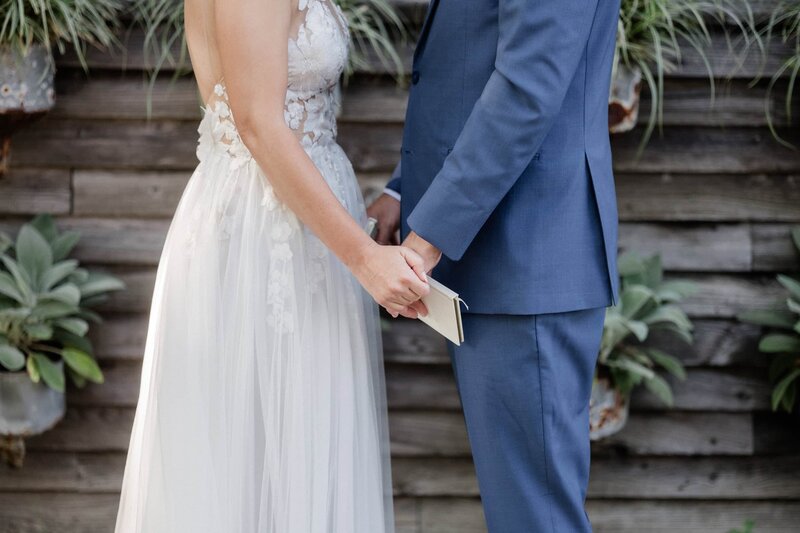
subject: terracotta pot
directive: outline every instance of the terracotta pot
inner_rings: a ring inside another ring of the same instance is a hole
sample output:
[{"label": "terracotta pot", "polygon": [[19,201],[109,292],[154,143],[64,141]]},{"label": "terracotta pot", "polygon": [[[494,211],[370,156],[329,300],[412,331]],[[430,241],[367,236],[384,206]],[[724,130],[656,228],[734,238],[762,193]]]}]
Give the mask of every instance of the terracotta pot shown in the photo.
[{"label": "terracotta pot", "polygon": [[50,50],[42,45],[33,45],[23,55],[6,46],[0,46],[0,176],[7,171],[11,136],[17,129],[41,117],[52,108],[55,102],[54,83],[55,66]]},{"label": "terracotta pot", "polygon": [[629,131],[635,127],[638,119],[642,76],[641,70],[637,67],[630,68],[620,62],[614,71],[609,99],[609,132],[618,133]]},{"label": "terracotta pot", "polygon": [[593,382],[590,403],[590,438],[594,441],[610,436],[620,431],[626,424],[629,412],[629,397],[622,394],[612,386],[610,378],[606,377],[596,377]]},{"label": "terracotta pot", "polygon": [[[50,429],[64,417],[66,406],[65,395],[49,388],[42,383],[33,383],[26,372],[0,372],[0,457],[15,466],[22,466],[25,454],[24,439],[41,433]],[[63,365],[63,361],[57,364]]]}]

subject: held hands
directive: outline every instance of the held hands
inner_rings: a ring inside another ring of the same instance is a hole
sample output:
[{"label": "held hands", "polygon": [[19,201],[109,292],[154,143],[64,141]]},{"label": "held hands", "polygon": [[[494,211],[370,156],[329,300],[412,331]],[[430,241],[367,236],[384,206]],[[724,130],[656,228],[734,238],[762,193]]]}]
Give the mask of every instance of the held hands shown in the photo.
[{"label": "held hands", "polygon": [[432,244],[425,240],[416,233],[412,231],[403,242],[403,246],[409,248],[417,253],[422,259],[424,263],[424,272],[429,273],[434,269],[441,259],[443,253]]},{"label": "held hands", "polygon": [[[385,305],[372,289],[356,274],[359,279],[371,295],[395,318],[399,315],[414,319],[421,315],[427,315],[427,309],[420,298],[426,295],[429,291],[426,274],[431,272],[441,258],[441,251],[412,231],[401,247],[387,246],[381,248],[398,250],[416,275],[425,285],[424,293],[413,292],[414,298],[409,300],[408,293],[395,295],[392,307]],[[400,202],[390,195],[382,194],[367,209],[367,215],[377,220],[377,231],[376,240],[380,245],[399,244],[398,233],[401,215],[401,209]],[[380,270],[388,278],[388,271]]]},{"label": "held hands", "polygon": [[353,269],[353,273],[378,304],[385,308],[395,319],[399,314],[411,318],[417,318],[418,314],[426,314],[427,310],[419,299],[427,294],[430,290],[424,268],[424,261],[417,253],[405,247],[397,246],[383,246],[371,242],[366,248]]}]

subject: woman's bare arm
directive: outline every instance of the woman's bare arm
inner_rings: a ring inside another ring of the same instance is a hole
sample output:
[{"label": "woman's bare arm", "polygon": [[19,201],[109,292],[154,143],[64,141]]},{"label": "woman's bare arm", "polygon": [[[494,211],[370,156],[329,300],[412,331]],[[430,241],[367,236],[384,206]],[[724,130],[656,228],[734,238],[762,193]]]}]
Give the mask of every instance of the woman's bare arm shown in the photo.
[{"label": "woman's bare arm", "polygon": [[395,316],[407,313],[406,307],[428,291],[422,260],[413,251],[400,247],[384,247],[376,244],[341,205],[284,120],[284,107],[288,78],[288,43],[293,7],[290,0],[217,0],[215,12],[217,41],[230,104],[240,136],[271,183],[278,197],[343,261],[375,299]]}]

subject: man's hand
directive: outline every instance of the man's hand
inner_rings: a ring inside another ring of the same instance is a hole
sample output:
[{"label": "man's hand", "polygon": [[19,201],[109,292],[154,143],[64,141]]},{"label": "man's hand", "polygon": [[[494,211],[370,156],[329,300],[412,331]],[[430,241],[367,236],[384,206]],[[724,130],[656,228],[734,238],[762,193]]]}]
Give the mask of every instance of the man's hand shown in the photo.
[{"label": "man's hand", "polygon": [[402,245],[415,251],[423,259],[425,272],[429,274],[439,262],[442,256],[442,252],[432,244],[425,240],[413,231],[407,236]]},{"label": "man's hand", "polygon": [[386,245],[399,245],[399,240],[398,231],[400,226],[401,210],[400,202],[388,194],[382,194],[367,208],[367,215],[377,220],[377,229],[376,240],[379,244]]}]

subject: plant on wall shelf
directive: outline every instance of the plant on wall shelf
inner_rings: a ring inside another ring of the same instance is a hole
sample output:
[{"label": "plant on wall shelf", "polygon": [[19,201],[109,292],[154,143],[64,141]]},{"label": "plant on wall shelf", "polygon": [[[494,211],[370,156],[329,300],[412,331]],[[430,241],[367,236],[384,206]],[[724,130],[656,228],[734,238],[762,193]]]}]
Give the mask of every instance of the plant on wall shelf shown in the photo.
[{"label": "plant on wall shelf", "polygon": [[800,69],[800,0],[791,0],[779,3],[773,11],[767,26],[767,39],[770,40],[776,33],[783,44],[790,47],[791,53],[772,76],[768,85],[765,103],[768,125],[773,135],[778,141],[787,146],[794,147],[781,138],[775,127],[770,105],[775,86],[781,78],[785,76],[789,79],[784,99],[784,103],[787,120],[792,121],[792,103],[797,80]]},{"label": "plant on wall shelf", "polygon": [[[348,73],[357,68],[366,69],[370,66],[369,56],[374,54],[384,67],[399,77],[403,72],[403,62],[395,44],[404,42],[408,34],[406,22],[388,0],[333,0],[340,6],[348,21],[351,35],[351,51]],[[145,49],[155,74],[168,64],[175,65],[185,71],[188,67],[183,16],[183,0],[141,0],[135,4],[134,20],[145,29]]]},{"label": "plant on wall shelf", "polygon": [[116,43],[115,31],[118,26],[119,17],[127,3],[123,0],[0,0],[0,44],[23,57],[32,46],[39,44],[50,50],[56,49],[62,54],[70,47],[83,67],[88,69],[85,54],[88,45],[103,49],[107,49]]},{"label": "plant on wall shelf", "polygon": [[[787,412],[792,412],[798,403],[798,388],[800,388],[800,280],[786,275],[778,275],[777,280],[788,292],[785,302],[780,308],[769,310],[755,310],[745,312],[739,315],[740,320],[770,328],[769,332],[760,339],[759,350],[764,353],[774,355],[769,368],[769,377],[774,386],[771,400],[772,410],[783,409]],[[795,248],[800,254],[800,226],[792,229],[791,233]]]},{"label": "plant on wall shelf", "polygon": [[725,30],[728,44],[733,53],[735,43],[746,47],[761,41],[747,0],[622,0],[616,48],[609,121],[611,132],[628,131],[636,125],[638,111],[638,88],[643,78],[649,90],[651,101],[651,107],[642,142],[643,147],[663,118],[664,84],[665,74],[672,72],[679,66],[687,50],[694,51],[703,63],[707,71],[713,101],[715,87],[714,76],[706,51],[712,43],[711,25],[718,25],[723,28],[734,28],[740,36],[738,43],[728,35],[729,30]]},{"label": "plant on wall shelf", "polygon": [[114,45],[118,18],[126,4],[125,0],[0,0],[0,176],[7,169],[11,134],[23,125],[40,117],[55,105],[53,85],[55,69],[52,53],[54,49],[62,53],[71,48],[81,65],[87,70],[86,53],[87,45],[105,49]]},{"label": "plant on wall shelf", "polygon": [[597,375],[593,386],[591,419],[593,439],[604,437],[620,430],[626,421],[630,394],[636,386],[643,385],[663,403],[670,406],[674,403],[670,385],[659,373],[660,368],[680,379],[685,379],[685,371],[679,359],[647,343],[650,332],[664,329],[691,344],[693,326],[686,314],[677,304],[693,290],[693,284],[679,280],[665,281],[659,255],[643,258],[633,254],[622,254],[618,265],[621,281],[619,304],[607,310],[598,362]]},{"label": "plant on wall shelf", "polygon": [[101,318],[91,309],[104,300],[109,292],[123,289],[123,284],[117,278],[81,268],[77,260],[68,258],[80,235],[72,231],[60,233],[51,217],[43,215],[22,226],[15,241],[0,232],[0,395],[3,399],[0,409],[0,439],[17,438],[43,431],[58,421],[64,414],[64,395],[67,375],[77,387],[83,387],[88,382],[103,383],[103,375],[92,354],[92,345],[86,337],[92,322],[97,323]]}]

